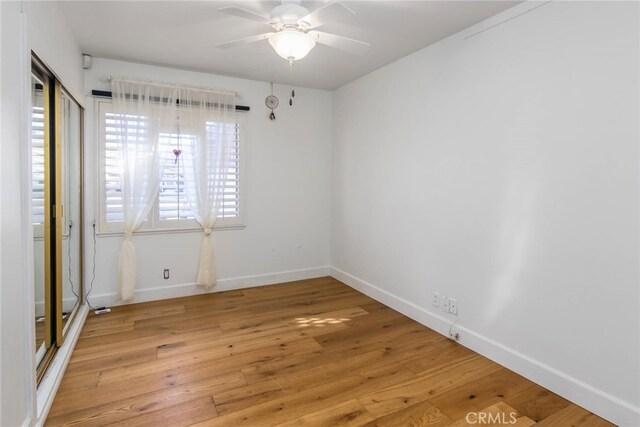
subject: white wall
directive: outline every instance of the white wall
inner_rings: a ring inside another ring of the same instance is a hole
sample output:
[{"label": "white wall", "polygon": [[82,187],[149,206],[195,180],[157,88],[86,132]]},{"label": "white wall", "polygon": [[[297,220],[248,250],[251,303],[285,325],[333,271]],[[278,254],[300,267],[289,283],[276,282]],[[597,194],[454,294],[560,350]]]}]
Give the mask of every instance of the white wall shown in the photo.
[{"label": "white wall", "polygon": [[640,378],[638,176],[639,106],[639,5],[635,2],[552,2],[489,30],[492,26],[541,4],[525,3],[355,81],[335,91],[333,105],[332,264],[334,275],[445,333],[454,318],[431,306],[432,291],[458,299],[462,342],[621,425],[640,425]]},{"label": "white wall", "polygon": [[30,229],[30,184],[28,122],[29,112],[28,99],[30,79],[29,73],[30,49],[34,50],[42,60],[52,68],[66,87],[82,102],[83,79],[80,49],[66,25],[56,5],[52,3],[2,1],[0,7],[2,20],[0,29],[1,51],[0,91],[1,101],[0,121],[1,125],[0,188],[2,198],[0,205],[0,287],[2,291],[1,305],[0,368],[2,378],[0,389],[1,414],[0,426],[17,426],[36,420],[35,403],[33,324],[34,310],[32,235]]},{"label": "white wall", "polygon": [[[241,167],[245,169],[245,212],[246,228],[239,230],[215,230],[214,235],[218,284],[214,290],[284,281],[329,274],[330,218],[330,181],[331,93],[326,91],[297,88],[293,108],[288,105],[291,87],[276,85],[275,92],[281,102],[274,121],[270,121],[264,99],[271,91],[268,83],[98,58],[94,58],[93,67],[85,73],[87,95],[94,89],[111,90],[106,77],[115,76],[233,90],[240,93],[238,104],[251,106],[251,111],[246,114],[245,151]],[[141,235],[134,236],[138,261],[138,291],[135,301],[170,297],[203,292],[194,285],[197,271],[197,258],[203,231],[185,233]],[[116,303],[116,284],[118,256],[123,236],[98,235],[97,240],[96,275],[90,299],[93,305],[111,305]],[[93,171],[86,181],[86,233],[90,236],[92,219],[98,220],[95,195],[99,193],[96,183],[97,173],[94,104],[89,101],[86,118],[87,171]],[[170,268],[171,279],[163,280],[163,268]],[[91,263],[86,268],[86,284],[91,280]],[[86,259],[92,260],[91,242],[88,241]]]},{"label": "white wall", "polygon": [[49,68],[58,78],[69,92],[80,104],[84,106],[84,82],[82,54],[78,42],[68,27],[64,17],[59,10],[57,5],[47,1],[24,1],[20,4],[27,18],[28,38],[29,47]]},{"label": "white wall", "polygon": [[2,199],[0,206],[0,284],[2,291],[1,308],[0,338],[2,349],[0,356],[0,368],[2,379],[0,386],[0,403],[2,407],[0,425],[12,426],[21,425],[31,412],[31,385],[28,373],[31,369],[33,345],[29,348],[27,339],[30,338],[26,316],[27,290],[25,272],[28,265],[25,253],[27,249],[23,237],[22,228],[30,223],[25,221],[20,208],[22,201],[20,184],[23,176],[21,147],[23,132],[20,126],[24,122],[21,109],[23,105],[22,75],[21,26],[20,7],[18,3],[0,2],[1,14],[1,74],[0,86],[1,108],[1,144],[2,150],[0,183]]}]

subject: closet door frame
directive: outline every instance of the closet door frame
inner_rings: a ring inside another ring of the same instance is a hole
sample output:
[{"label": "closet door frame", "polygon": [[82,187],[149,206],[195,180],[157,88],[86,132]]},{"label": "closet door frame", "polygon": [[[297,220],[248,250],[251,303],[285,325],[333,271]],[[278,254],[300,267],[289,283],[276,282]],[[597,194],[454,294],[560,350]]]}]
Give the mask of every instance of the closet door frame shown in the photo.
[{"label": "closet door frame", "polygon": [[[84,302],[84,229],[83,225],[84,209],[84,109],[62,84],[56,79],[56,105],[61,106],[62,93],[78,106],[78,154],[79,162],[78,167],[79,185],[78,216],[79,220],[78,229],[78,273],[80,288],[77,305],[68,315],[66,323],[61,320],[56,326],[56,340],[58,347],[62,346],[64,339],[78,312],[79,308]],[[58,313],[62,314],[64,310],[63,305],[63,281],[62,270],[63,252],[62,243],[66,226],[65,216],[71,215],[65,204],[67,200],[64,196],[60,208],[60,213],[55,214],[61,219],[56,223],[57,231],[58,252],[59,256],[56,260],[59,266],[57,280],[60,285],[56,298],[56,306]],[[58,111],[56,136],[56,165],[59,170],[63,171],[64,145],[64,135],[62,131],[62,120],[60,108]],[[56,182],[57,188],[64,188],[67,192],[72,190],[65,187],[62,173],[56,176]],[[68,244],[71,245],[71,237],[69,236]]]},{"label": "closet door frame", "polygon": [[54,300],[55,328],[55,339],[57,348],[61,346],[63,342],[62,327],[62,285],[63,281],[62,272],[62,234],[65,222],[65,201],[63,196],[64,192],[62,177],[62,165],[63,151],[62,130],[61,93],[61,83],[56,79],[54,85],[54,111],[55,117],[54,132],[55,130],[54,143],[55,147],[54,152],[54,204],[52,210],[55,222],[55,230],[53,231],[55,246],[55,256],[53,257],[55,280],[55,285],[51,288],[55,296]]},{"label": "closet door frame", "polygon": [[52,244],[55,240],[55,221],[51,207],[54,205],[52,180],[55,176],[55,171],[52,164],[52,145],[55,133],[55,115],[53,107],[53,100],[55,96],[55,78],[34,55],[32,59],[31,73],[37,77],[42,83],[43,111],[43,137],[44,159],[44,221],[43,228],[44,250],[43,258],[44,272],[44,311],[45,315],[44,326],[45,345],[46,351],[44,356],[37,367],[36,378],[39,383],[56,353],[56,339],[53,328],[55,321],[52,303],[53,293],[53,267],[52,263],[54,254]]},{"label": "closet door frame", "polygon": [[[63,326],[63,276],[62,272],[63,246],[63,235],[65,224],[65,200],[63,182],[62,160],[64,155],[65,143],[63,139],[61,102],[63,85],[41,60],[32,51],[31,72],[43,83],[44,129],[44,224],[43,228],[44,246],[44,260],[45,345],[47,350],[36,370],[36,380],[39,384],[52,361],[58,348],[63,344],[65,336]],[[78,147],[79,155],[80,196],[78,225],[79,239],[78,262],[80,291],[77,305],[73,312],[69,313],[68,324],[74,321],[79,307],[84,302],[83,269],[83,183],[84,169],[83,154],[84,110],[76,100],[65,90],[65,95],[78,105],[79,109]]]}]

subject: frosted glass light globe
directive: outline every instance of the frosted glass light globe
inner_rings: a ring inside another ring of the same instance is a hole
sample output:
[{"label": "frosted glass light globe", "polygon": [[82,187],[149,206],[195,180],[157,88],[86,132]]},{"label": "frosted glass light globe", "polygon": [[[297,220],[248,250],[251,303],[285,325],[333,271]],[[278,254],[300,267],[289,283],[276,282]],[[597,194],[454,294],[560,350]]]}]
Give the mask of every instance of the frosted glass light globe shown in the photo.
[{"label": "frosted glass light globe", "polygon": [[316,40],[313,36],[294,29],[286,29],[268,38],[269,42],[279,56],[290,61],[290,62],[304,58],[316,44]]}]

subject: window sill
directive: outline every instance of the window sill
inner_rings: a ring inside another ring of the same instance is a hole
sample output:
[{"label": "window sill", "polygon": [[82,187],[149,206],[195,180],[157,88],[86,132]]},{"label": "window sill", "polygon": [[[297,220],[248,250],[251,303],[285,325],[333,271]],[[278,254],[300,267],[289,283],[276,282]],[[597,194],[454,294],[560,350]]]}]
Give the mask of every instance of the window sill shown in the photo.
[{"label": "window sill", "polygon": [[[203,232],[202,226],[195,228],[162,229],[146,230],[141,230],[134,232],[134,236],[165,234],[169,234],[198,233],[202,234]],[[221,231],[240,230],[245,229],[246,225],[242,224],[238,225],[218,226],[213,228],[213,232]],[[100,231],[95,233],[97,237],[120,237],[124,236],[124,231]]]}]

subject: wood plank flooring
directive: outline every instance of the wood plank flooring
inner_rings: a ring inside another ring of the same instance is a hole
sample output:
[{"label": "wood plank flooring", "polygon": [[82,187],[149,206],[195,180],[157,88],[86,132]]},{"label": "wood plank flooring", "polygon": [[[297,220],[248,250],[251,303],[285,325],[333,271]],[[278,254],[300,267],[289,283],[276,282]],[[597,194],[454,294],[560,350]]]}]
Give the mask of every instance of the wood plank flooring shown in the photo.
[{"label": "wood plank flooring", "polygon": [[110,314],[89,315],[47,419],[46,425],[203,426],[425,426],[462,426],[486,416],[484,425],[610,426],[608,422],[495,363],[421,325],[328,276],[317,279],[117,307]]}]

